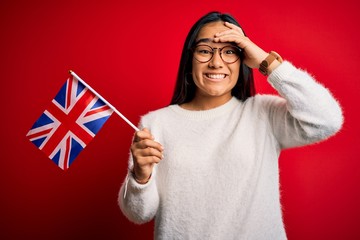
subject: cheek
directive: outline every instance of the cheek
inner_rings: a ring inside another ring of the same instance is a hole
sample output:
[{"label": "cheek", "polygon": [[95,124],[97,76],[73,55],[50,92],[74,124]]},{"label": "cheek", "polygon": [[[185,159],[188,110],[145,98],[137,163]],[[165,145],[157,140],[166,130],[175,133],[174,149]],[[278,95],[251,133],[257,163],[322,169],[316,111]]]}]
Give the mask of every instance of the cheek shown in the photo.
[{"label": "cheek", "polygon": [[195,83],[201,75],[202,74],[201,67],[200,68],[199,64],[194,63],[194,62],[193,60],[192,71],[192,76]]},{"label": "cheek", "polygon": [[240,63],[236,63],[238,64],[233,64],[235,65],[231,66],[230,71],[231,69],[231,75],[232,79],[233,79],[237,80],[239,76],[240,72]]}]

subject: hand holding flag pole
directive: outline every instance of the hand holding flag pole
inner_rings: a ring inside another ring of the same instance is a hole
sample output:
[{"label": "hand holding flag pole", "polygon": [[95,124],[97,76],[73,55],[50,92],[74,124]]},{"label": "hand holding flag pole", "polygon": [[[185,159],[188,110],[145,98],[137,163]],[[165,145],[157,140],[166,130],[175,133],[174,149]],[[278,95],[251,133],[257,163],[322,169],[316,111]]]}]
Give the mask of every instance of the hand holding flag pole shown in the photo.
[{"label": "hand holding flag pole", "polygon": [[71,70],[69,70],[69,73],[73,76],[84,85],[91,91],[100,99],[106,104],[119,116],[127,123],[136,131],[139,131],[139,129],[131,122],[112,105],[107,101],[98,93],[92,88],[84,81],[74,72]]}]

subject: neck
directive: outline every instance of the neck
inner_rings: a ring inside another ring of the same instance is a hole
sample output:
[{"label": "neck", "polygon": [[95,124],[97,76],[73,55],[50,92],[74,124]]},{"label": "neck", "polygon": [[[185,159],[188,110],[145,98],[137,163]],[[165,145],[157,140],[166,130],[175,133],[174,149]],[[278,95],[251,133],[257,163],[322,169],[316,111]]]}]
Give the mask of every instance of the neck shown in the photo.
[{"label": "neck", "polygon": [[201,96],[197,95],[193,100],[187,103],[182,104],[181,107],[188,110],[198,110],[196,111],[203,110],[207,110],[215,108],[220,106],[226,103],[232,98],[231,93],[230,95],[226,95],[217,97],[209,96]]}]

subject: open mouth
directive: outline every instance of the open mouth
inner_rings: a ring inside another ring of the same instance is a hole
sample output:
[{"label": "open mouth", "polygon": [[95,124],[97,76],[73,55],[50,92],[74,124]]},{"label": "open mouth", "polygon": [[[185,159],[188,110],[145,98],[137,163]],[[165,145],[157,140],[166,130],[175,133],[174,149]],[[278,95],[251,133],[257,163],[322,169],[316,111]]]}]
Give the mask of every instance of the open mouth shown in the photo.
[{"label": "open mouth", "polygon": [[206,73],[205,76],[210,79],[221,80],[219,79],[223,79],[228,75],[224,74],[214,74]]}]

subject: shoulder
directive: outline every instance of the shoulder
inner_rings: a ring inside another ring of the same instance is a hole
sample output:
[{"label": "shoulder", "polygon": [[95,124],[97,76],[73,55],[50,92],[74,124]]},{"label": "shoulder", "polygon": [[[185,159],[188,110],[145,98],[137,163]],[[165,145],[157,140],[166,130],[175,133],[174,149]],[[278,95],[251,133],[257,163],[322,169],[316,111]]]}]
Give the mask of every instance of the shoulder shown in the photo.
[{"label": "shoulder", "polygon": [[[287,61],[285,61],[275,69],[269,76],[267,80],[277,91],[281,91],[282,92],[284,88],[295,87],[299,85],[304,86],[313,86],[316,81],[315,77],[310,74],[309,72],[304,69],[301,69],[296,67],[291,63]],[[286,89],[285,92],[287,92]]]},{"label": "shoulder", "polygon": [[257,117],[270,115],[275,112],[276,112],[280,109],[286,109],[286,100],[283,98],[277,95],[267,94],[256,94],[256,95],[247,99],[244,103],[244,111],[251,112],[251,114],[256,115]]},{"label": "shoulder", "polygon": [[171,106],[168,106],[151,111],[142,116],[141,115],[141,120],[140,120],[142,125],[145,123],[150,123],[156,121],[156,120],[165,119],[169,117],[169,113],[172,112],[173,105],[169,105]]},{"label": "shoulder", "polygon": [[167,115],[168,113],[172,111],[171,109],[176,105],[170,105],[168,106],[154,110],[150,111],[141,117],[146,118],[153,118],[159,116]]},{"label": "shoulder", "polygon": [[244,103],[246,105],[251,105],[254,107],[260,107],[262,108],[267,106],[281,104],[285,102],[285,99],[277,95],[265,94],[256,94],[256,95],[247,99]]}]

